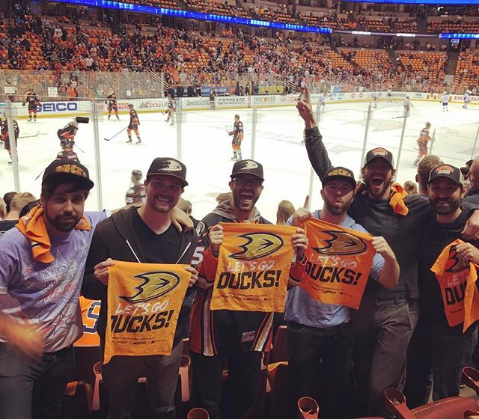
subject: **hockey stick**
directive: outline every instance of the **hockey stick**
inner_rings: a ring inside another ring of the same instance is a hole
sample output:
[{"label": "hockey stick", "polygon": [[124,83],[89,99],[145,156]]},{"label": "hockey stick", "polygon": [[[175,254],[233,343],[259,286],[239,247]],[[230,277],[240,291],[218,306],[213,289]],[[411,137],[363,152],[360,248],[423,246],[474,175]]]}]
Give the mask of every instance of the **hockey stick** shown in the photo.
[{"label": "hockey stick", "polygon": [[76,144],[73,146],[79,149],[78,150],[84,154],[85,153],[83,149],[82,149]]},{"label": "hockey stick", "polygon": [[110,141],[117,136],[122,132],[128,128],[128,127],[129,126],[125,127],[117,133],[116,134],[109,138],[104,138],[105,141]]},{"label": "hockey stick", "polygon": [[37,176],[35,179],[35,181],[38,180],[38,179],[43,173],[45,169],[43,169]]},{"label": "hockey stick", "polygon": [[40,131],[37,131],[37,133],[32,135],[20,136],[18,137],[21,139],[28,138],[37,137],[39,135]]}]

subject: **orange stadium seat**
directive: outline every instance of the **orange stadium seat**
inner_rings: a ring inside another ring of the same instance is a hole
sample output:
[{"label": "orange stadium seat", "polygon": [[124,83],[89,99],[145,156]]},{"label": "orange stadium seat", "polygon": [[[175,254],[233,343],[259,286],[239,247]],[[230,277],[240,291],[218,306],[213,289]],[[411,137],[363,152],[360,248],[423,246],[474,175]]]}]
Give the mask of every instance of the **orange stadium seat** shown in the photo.
[{"label": "orange stadium seat", "polygon": [[396,388],[388,388],[384,391],[385,401],[385,408],[389,413],[394,415],[398,418],[415,419],[440,419],[463,418],[466,411],[478,412],[479,408],[477,401],[473,398],[465,397],[451,397],[427,404],[423,405],[411,410],[407,407],[405,395]]}]

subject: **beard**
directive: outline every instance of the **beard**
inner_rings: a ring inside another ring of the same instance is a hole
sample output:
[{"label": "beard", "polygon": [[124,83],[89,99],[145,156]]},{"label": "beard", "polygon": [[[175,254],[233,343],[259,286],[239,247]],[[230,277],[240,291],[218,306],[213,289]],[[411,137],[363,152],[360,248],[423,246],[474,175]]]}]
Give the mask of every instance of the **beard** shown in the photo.
[{"label": "beard", "polygon": [[45,211],[45,217],[50,225],[56,229],[61,232],[67,233],[73,230],[80,220],[82,216],[77,216],[74,214],[60,214],[54,217],[50,217],[48,214],[48,211]]},{"label": "beard", "polygon": [[431,201],[431,204],[435,212],[439,215],[449,215],[453,213],[460,207],[461,201],[462,200],[448,199],[447,200],[441,199],[435,199]]},{"label": "beard", "polygon": [[347,212],[347,210],[352,200],[347,201],[349,202],[337,203],[331,202],[324,200],[324,203],[326,208],[330,214],[337,216],[339,216]]}]

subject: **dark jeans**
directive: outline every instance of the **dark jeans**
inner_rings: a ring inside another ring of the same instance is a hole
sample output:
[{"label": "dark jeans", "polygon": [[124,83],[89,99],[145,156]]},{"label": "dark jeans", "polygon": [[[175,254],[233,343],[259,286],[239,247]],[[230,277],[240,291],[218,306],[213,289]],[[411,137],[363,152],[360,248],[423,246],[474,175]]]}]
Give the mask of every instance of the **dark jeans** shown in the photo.
[{"label": "dark jeans", "polygon": [[289,395],[291,395],[290,410],[290,416],[296,417],[296,403],[301,396],[309,396],[315,398],[321,407],[320,412],[322,418],[346,418],[347,399],[350,377],[353,346],[353,338],[350,321],[334,327],[324,328],[317,328],[309,327],[293,322],[288,322],[288,339],[290,356],[289,363]]},{"label": "dark jeans", "polygon": [[108,391],[109,399],[109,418],[131,418],[134,408],[138,378],[146,375],[148,399],[152,413],[152,418],[175,418],[175,395],[181,361],[183,343],[181,342],[173,348],[171,355],[167,356],[114,356],[109,363],[102,366],[102,376]]},{"label": "dark jeans", "polygon": [[[257,393],[260,374],[262,352],[251,351],[240,354],[234,354],[207,356],[191,352],[193,364],[192,401],[192,406],[206,409],[209,413],[211,418],[241,418],[254,403]],[[222,386],[222,374],[226,361],[228,366],[228,377],[223,393]]]},{"label": "dark jeans", "polygon": [[405,368],[407,348],[413,331],[417,323],[419,312],[418,302],[414,300],[410,301],[405,299],[385,300],[377,300],[364,296],[359,309],[352,312],[352,326],[355,343],[353,354],[354,376],[356,384],[356,405],[358,409],[357,416],[374,415],[381,415],[383,404],[383,392],[386,387],[398,387]]},{"label": "dark jeans", "polygon": [[11,350],[6,343],[0,343],[0,418],[61,418],[61,406],[65,390],[75,366],[74,351],[72,346],[53,353],[44,353],[40,361],[34,362],[24,361],[16,350]]},{"label": "dark jeans", "polygon": [[478,324],[473,324],[463,335],[461,330],[462,326],[452,328],[447,325],[431,325],[421,320],[410,344],[408,351],[408,361],[405,392],[409,408],[413,408],[427,403],[433,386],[433,401],[459,395],[459,387],[461,380],[462,368],[469,363],[477,341]]}]

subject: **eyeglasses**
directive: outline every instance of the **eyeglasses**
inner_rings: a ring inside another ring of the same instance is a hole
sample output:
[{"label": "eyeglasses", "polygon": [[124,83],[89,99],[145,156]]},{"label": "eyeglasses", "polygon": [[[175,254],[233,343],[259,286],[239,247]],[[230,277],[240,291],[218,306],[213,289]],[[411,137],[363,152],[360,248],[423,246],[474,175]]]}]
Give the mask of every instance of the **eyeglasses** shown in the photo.
[{"label": "eyeglasses", "polygon": [[257,188],[261,186],[263,181],[262,181],[258,179],[252,179],[238,178],[234,178],[233,181],[236,182],[239,187],[243,187],[250,186],[253,188]]}]

